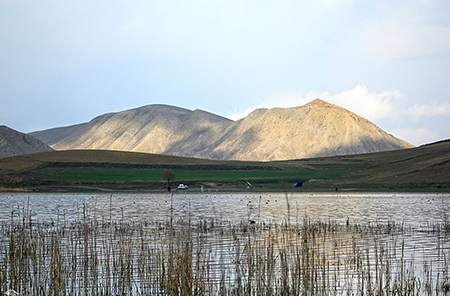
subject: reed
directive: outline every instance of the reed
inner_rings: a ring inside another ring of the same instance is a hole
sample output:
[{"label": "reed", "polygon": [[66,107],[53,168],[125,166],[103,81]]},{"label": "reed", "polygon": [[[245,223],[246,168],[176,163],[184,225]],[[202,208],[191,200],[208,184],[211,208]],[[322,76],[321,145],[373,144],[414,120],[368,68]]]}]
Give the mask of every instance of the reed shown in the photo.
[{"label": "reed", "polygon": [[[109,217],[98,217],[94,210],[83,205],[81,220],[66,221],[65,216],[52,222],[32,221],[29,209],[18,209],[12,212],[10,220],[0,223],[0,296],[15,293],[22,295],[253,295],[446,295],[450,293],[448,256],[449,244],[448,236],[442,225],[430,225],[428,229],[416,229],[392,222],[356,224],[327,221],[314,221],[305,217],[294,224],[289,217],[285,223],[280,224],[261,221],[252,224],[245,220],[237,223],[210,218],[193,222],[188,215],[176,218],[172,212],[166,221],[127,221],[124,216],[116,222]],[[437,242],[436,254],[423,259],[423,250],[405,245],[405,238],[412,235],[424,235]]]}]

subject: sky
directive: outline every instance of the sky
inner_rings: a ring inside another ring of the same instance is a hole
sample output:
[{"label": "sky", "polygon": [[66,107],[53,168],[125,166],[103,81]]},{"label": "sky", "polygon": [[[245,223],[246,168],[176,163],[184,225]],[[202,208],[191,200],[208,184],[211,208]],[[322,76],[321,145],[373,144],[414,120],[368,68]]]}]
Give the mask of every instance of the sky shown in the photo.
[{"label": "sky", "polygon": [[206,0],[202,1],[148,0],[122,1],[116,0],[78,1],[42,0],[0,0],[0,123],[23,133],[86,122],[101,114],[120,111],[150,104],[168,104],[190,109],[201,109],[236,120],[242,118],[256,108],[290,107],[303,105],[317,98],[336,104],[370,120],[386,131],[415,145],[419,145],[450,138],[450,1],[446,0],[309,0],[257,0]]}]

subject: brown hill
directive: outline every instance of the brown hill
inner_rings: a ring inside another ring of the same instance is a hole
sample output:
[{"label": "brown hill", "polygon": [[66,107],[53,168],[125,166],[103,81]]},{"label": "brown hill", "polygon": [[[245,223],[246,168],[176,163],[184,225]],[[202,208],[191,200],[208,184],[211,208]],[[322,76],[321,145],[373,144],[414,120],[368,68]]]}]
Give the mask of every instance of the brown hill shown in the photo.
[{"label": "brown hill", "polygon": [[[308,159],[266,162],[220,161],[130,152],[99,150],[81,150],[44,152],[0,159],[0,192],[3,187],[51,190],[51,186],[65,190],[77,190],[76,186],[89,186],[94,190],[94,185],[101,188],[138,190],[136,182],[143,180],[141,176],[147,174],[149,169],[172,169],[177,173],[188,171],[188,176],[194,176],[200,172],[197,182],[211,182],[210,177],[228,189],[243,181],[238,177],[230,179],[228,173],[224,179],[217,178],[222,172],[229,171],[235,173],[245,171],[256,189],[260,183],[265,189],[285,190],[283,182],[298,181],[296,177],[291,180],[289,176],[304,175],[302,180],[307,181],[302,189],[307,191],[312,190],[333,190],[337,187],[344,191],[360,190],[389,191],[450,191],[450,140],[440,142],[415,148],[363,154]],[[83,175],[93,170],[107,168],[109,179],[100,182],[94,181],[81,182],[63,179],[58,179],[58,175],[70,171]],[[118,178],[132,174],[136,179],[126,179],[114,183]],[[144,182],[141,188],[148,189],[148,184]],[[161,182],[158,177],[152,182]],[[204,171],[211,171],[205,176]],[[124,186],[127,181],[130,186]],[[284,171],[288,173],[280,175]]]},{"label": "brown hill", "polygon": [[59,128],[32,133],[35,136],[58,150],[79,149],[101,149],[140,152],[189,156],[195,156],[197,152],[206,148],[215,142],[217,134],[221,132],[234,121],[200,110],[192,111],[176,107],[161,105],[149,105],[140,108],[102,115],[93,119],[88,123],[63,128]]},{"label": "brown hill", "polygon": [[225,136],[220,139],[212,152],[212,158],[223,159],[248,160],[254,159],[267,161],[274,160],[308,158],[322,156],[347,155],[385,151],[413,147],[412,145],[385,132],[371,122],[347,110],[318,99],[301,107],[291,108],[258,109],[228,129]]},{"label": "brown hill", "polygon": [[85,124],[31,133],[57,150],[76,149],[101,149],[143,152],[224,160],[249,160],[260,161],[294,159],[322,156],[344,155],[392,150],[412,147],[413,146],[388,134],[369,121],[347,110],[320,100],[316,100],[304,106],[293,108],[258,109],[245,118],[236,122],[201,110],[192,111],[176,107],[161,105],[150,105],[135,109],[102,115]]},{"label": "brown hill", "polygon": [[208,165],[221,165],[226,162],[203,159],[189,158],[165,155],[134,152],[115,151],[107,150],[65,150],[63,151],[56,151],[36,153],[25,156],[21,155],[0,160],[0,174],[13,174],[41,167],[50,164],[54,164],[83,167],[95,166],[99,164],[126,165],[135,165],[139,166],[152,165],[181,165],[185,166]]},{"label": "brown hill", "polygon": [[450,148],[450,139],[425,145],[416,148],[410,149],[360,155],[341,157],[341,160],[350,162],[355,160],[363,162],[367,165],[364,169],[354,172],[353,177],[356,179],[348,181],[355,183],[361,182],[366,183],[370,182],[381,184],[404,184],[408,183],[412,184],[433,183],[450,184]]},{"label": "brown hill", "polygon": [[37,139],[29,135],[21,133],[17,131],[6,126],[1,125],[0,128],[0,158],[20,155],[53,150],[48,145]]}]

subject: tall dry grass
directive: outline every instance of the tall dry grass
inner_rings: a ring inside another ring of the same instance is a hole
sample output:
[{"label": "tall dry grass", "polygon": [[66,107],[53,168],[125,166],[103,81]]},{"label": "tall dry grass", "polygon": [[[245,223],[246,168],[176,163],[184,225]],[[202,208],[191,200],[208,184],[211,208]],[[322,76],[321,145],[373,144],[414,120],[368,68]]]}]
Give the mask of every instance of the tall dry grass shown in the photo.
[{"label": "tall dry grass", "polygon": [[[255,223],[246,221],[235,223],[209,218],[191,221],[188,214],[183,217],[175,217],[173,213],[165,221],[128,221],[124,216],[116,222],[109,217],[99,217],[84,205],[78,221],[67,221],[64,214],[51,222],[33,221],[28,208],[14,209],[9,220],[0,223],[0,296],[15,293],[22,295],[280,295],[449,295],[449,234],[444,223],[419,230],[391,222],[358,224],[311,220],[297,217],[295,224],[288,217],[285,223],[279,224],[260,221]],[[435,250],[425,250],[419,246],[411,246],[412,236],[426,236],[435,246]]]}]

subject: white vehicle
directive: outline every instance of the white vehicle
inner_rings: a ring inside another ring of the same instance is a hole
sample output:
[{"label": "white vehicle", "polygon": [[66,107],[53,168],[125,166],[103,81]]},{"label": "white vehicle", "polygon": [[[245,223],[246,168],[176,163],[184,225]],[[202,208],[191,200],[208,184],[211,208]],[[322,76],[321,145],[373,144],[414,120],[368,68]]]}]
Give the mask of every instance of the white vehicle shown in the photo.
[{"label": "white vehicle", "polygon": [[180,190],[184,190],[188,189],[188,186],[184,184],[178,184],[180,185],[176,188]]}]

